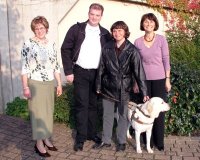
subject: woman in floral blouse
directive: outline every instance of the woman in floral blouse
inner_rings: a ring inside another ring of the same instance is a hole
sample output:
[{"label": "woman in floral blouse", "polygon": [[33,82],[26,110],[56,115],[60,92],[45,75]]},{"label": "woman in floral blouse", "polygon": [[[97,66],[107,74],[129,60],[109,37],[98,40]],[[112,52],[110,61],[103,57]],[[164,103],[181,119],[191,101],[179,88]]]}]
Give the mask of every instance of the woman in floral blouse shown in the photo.
[{"label": "woman in floral blouse", "polygon": [[49,24],[45,17],[41,16],[37,16],[32,20],[31,25],[31,29],[34,33],[34,37],[31,38],[25,42],[22,48],[21,55],[22,53],[22,75],[23,93],[26,98],[28,98],[28,104],[30,113],[32,128],[32,132],[33,140],[36,140],[35,150],[40,156],[45,157],[50,157],[50,154],[46,151],[45,147],[53,151],[57,151],[57,149],[51,142],[49,138],[51,137],[53,129],[53,122],[54,100],[54,76],[57,82],[57,96],[60,96],[62,93],[61,79],[60,72],[60,68],[59,64],[57,60],[57,55],[55,45],[55,43],[53,43],[46,38],[47,33],[49,28]]}]

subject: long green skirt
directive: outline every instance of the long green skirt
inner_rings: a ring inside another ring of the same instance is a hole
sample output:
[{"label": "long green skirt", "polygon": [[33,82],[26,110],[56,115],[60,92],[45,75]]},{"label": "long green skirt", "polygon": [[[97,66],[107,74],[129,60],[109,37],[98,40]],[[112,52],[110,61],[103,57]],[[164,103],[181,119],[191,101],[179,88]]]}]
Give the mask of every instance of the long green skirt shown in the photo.
[{"label": "long green skirt", "polygon": [[28,82],[31,93],[31,97],[28,101],[28,103],[30,114],[32,130],[32,134],[33,140],[36,140],[43,139],[51,137],[53,130],[53,122],[54,102],[54,80],[45,82],[37,81],[29,79],[29,81]]}]

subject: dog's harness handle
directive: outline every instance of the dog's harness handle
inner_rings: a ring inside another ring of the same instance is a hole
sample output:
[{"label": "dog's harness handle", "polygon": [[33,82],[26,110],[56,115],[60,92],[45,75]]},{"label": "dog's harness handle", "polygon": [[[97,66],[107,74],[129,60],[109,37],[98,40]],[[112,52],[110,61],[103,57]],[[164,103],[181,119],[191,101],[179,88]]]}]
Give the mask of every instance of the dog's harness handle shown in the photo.
[{"label": "dog's harness handle", "polygon": [[136,106],[136,107],[142,114],[148,118],[150,118],[150,116],[145,114],[141,109],[140,107]]}]

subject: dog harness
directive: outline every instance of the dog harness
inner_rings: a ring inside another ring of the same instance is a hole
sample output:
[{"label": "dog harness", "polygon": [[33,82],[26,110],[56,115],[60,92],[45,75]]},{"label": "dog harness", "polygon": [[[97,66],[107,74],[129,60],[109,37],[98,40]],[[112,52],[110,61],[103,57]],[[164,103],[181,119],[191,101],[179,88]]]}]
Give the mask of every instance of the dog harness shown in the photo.
[{"label": "dog harness", "polygon": [[150,118],[150,116],[145,114],[142,110],[140,110],[142,109],[137,106],[135,110],[132,112],[131,121],[133,120],[141,124],[143,124],[150,125],[154,123],[152,122],[153,123],[148,123],[142,122],[141,119],[140,121],[138,116],[136,119],[135,114],[137,113],[136,110],[137,108],[145,117]]}]

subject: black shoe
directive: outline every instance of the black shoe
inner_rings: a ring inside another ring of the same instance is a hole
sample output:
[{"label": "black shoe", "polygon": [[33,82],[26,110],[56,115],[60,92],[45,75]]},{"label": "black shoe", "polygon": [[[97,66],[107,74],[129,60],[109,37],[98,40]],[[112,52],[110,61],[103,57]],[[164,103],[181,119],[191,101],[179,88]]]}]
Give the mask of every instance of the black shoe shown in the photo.
[{"label": "black shoe", "polygon": [[93,149],[100,149],[107,148],[111,147],[111,144],[107,144],[103,142],[99,143],[97,143],[92,146]]},{"label": "black shoe", "polygon": [[58,151],[58,149],[54,146],[50,147],[45,144],[45,145],[49,150],[54,151]]},{"label": "black shoe", "polygon": [[51,147],[48,146],[48,144],[47,146],[43,140],[44,147],[45,145],[49,150],[54,151],[58,151],[58,150],[54,145]]},{"label": "black shoe", "polygon": [[116,148],[117,153],[119,151],[125,151],[126,147],[126,144],[118,144]]},{"label": "black shoe", "polygon": [[164,146],[159,146],[156,148],[160,151],[164,151]]},{"label": "black shoe", "polygon": [[83,149],[83,147],[84,143],[82,142],[76,142],[74,146],[74,151],[80,151],[78,150],[82,151]]},{"label": "black shoe", "polygon": [[100,140],[102,139],[97,136],[95,136],[91,138],[87,138],[87,140],[91,140],[98,144],[99,144],[103,141]]},{"label": "black shoe", "polygon": [[42,157],[50,157],[51,156],[48,152],[44,153],[41,153],[35,144],[34,148],[36,153],[37,153]]}]

